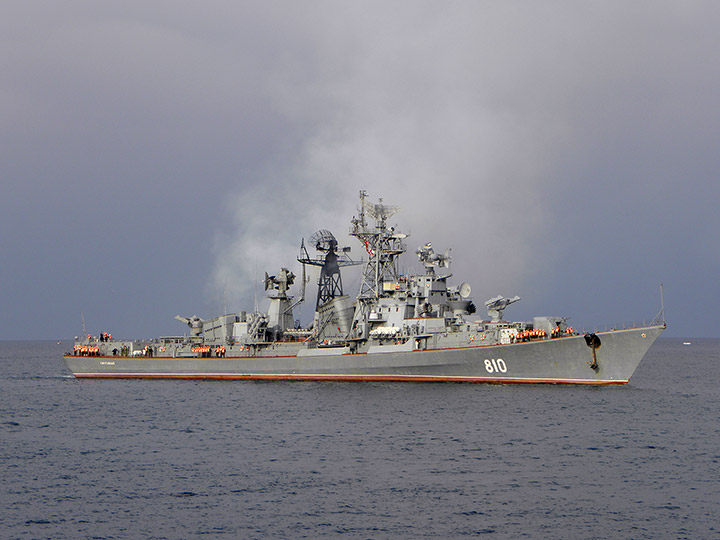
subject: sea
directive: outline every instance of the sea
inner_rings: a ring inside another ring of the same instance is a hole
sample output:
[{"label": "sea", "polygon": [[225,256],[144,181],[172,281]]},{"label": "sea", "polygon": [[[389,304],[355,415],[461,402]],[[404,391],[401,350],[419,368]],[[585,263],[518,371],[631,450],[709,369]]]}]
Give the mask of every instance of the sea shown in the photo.
[{"label": "sea", "polygon": [[655,342],[628,385],[613,387],[447,383],[286,382],[161,380],[76,380],[64,366],[61,354],[73,347],[71,342],[0,342],[0,539],[292,539],[301,538],[396,539],[437,538],[720,539],[720,339],[666,340]]}]

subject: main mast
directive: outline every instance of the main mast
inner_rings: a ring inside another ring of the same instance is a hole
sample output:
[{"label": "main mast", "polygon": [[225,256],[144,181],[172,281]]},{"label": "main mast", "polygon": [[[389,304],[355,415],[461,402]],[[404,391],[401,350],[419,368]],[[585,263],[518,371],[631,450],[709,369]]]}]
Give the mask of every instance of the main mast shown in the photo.
[{"label": "main mast", "polygon": [[[367,201],[367,191],[361,190],[360,195],[359,217],[351,219],[350,235],[356,237],[363,245],[368,255],[368,259],[363,269],[362,278],[354,319],[354,326],[360,330],[364,337],[365,332],[357,326],[366,320],[371,308],[385,292],[385,287],[392,287],[392,291],[400,277],[398,267],[399,256],[406,251],[406,245],[401,241],[408,236],[398,232],[392,227],[388,228],[387,220],[399,211],[398,207],[383,204],[381,198],[377,204],[373,204]],[[366,214],[375,221],[374,226],[368,224]]]}]

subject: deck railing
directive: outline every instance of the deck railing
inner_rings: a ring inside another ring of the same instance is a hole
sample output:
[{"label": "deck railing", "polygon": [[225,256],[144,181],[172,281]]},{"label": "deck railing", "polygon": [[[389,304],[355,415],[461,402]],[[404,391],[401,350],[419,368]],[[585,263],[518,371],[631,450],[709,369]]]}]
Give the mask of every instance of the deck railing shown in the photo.
[{"label": "deck railing", "polygon": [[594,327],[594,332],[605,331],[639,328],[650,326],[664,325],[666,324],[665,317],[664,302],[663,285],[661,282],[660,287],[660,296],[661,308],[655,318],[649,321],[641,321],[626,322],[619,324],[612,324],[598,325]]},{"label": "deck railing", "polygon": [[[648,321],[648,320],[625,322],[614,324],[605,324],[595,325],[590,331],[595,332],[630,329],[661,325],[665,324],[664,315],[661,311],[654,319]],[[587,332],[583,328],[582,333]]]}]

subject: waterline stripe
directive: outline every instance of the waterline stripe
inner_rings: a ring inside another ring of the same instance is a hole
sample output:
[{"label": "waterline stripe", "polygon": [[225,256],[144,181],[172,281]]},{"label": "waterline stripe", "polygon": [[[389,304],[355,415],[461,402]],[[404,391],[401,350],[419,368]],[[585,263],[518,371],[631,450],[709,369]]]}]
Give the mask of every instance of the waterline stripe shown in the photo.
[{"label": "waterline stripe", "polygon": [[137,378],[158,379],[196,379],[219,380],[289,380],[312,381],[360,381],[371,382],[376,381],[419,382],[462,382],[508,384],[535,384],[540,383],[561,384],[612,385],[627,384],[628,380],[580,379],[550,378],[493,377],[449,376],[399,375],[361,375],[345,374],[341,375],[287,374],[245,374],[223,373],[194,373],[190,374],[182,373],[76,373],[75,378],[133,379]]}]

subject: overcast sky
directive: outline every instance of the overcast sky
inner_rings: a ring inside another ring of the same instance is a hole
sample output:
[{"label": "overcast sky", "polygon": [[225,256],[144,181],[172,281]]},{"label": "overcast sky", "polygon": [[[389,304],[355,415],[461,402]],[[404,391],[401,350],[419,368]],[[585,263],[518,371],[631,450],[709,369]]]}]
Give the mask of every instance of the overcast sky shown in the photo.
[{"label": "overcast sky", "polygon": [[576,329],[653,318],[660,308],[659,283],[664,284],[669,336],[720,337],[716,313],[720,292],[720,69],[720,2],[420,2],[65,1],[43,2],[24,0],[0,4],[0,339],[61,339],[80,334],[83,317],[89,332],[111,331],[117,338],[183,334],[187,329],[172,318],[177,314],[210,317],[225,311],[253,310],[257,278],[286,266],[300,274],[296,259],[301,238],[328,228],[360,258],[362,247],[346,234],[362,189],[402,208],[391,222],[409,234],[405,270],[420,270],[413,251],[430,240],[439,251],[452,246],[454,283],[471,282],[476,305],[499,293],[524,299],[506,310],[507,319],[528,320],[534,315],[568,315]]}]

